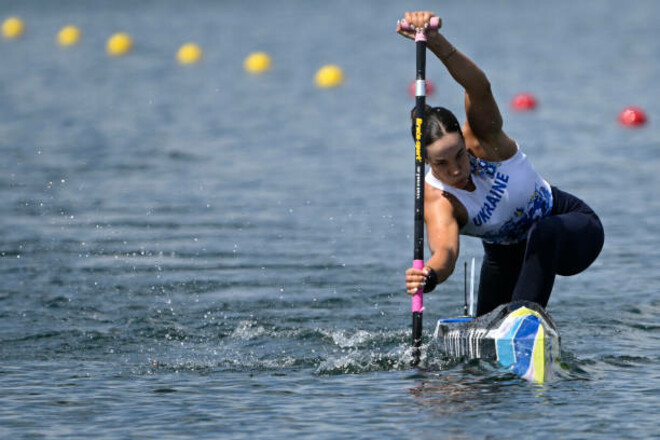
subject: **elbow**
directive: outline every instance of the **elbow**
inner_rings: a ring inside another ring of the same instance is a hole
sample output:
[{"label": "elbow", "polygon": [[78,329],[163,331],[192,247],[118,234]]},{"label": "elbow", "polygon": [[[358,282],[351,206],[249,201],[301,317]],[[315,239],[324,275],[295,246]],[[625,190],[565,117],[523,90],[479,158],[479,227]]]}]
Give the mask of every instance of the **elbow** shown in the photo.
[{"label": "elbow", "polygon": [[480,71],[479,73],[470,84],[470,88],[471,89],[467,90],[468,94],[475,97],[492,95],[492,90],[490,82],[484,73]]},{"label": "elbow", "polygon": [[492,95],[492,89],[491,84],[487,77],[486,77],[484,73],[482,82],[480,85],[481,92],[485,94]]}]

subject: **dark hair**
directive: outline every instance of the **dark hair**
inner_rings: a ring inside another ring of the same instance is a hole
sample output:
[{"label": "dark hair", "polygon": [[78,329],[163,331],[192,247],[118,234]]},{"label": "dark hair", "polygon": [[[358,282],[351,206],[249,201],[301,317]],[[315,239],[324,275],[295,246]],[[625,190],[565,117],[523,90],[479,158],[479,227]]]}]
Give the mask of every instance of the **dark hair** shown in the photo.
[{"label": "dark hair", "polygon": [[[459,123],[455,115],[448,109],[441,107],[432,107],[426,104],[424,114],[424,130],[422,134],[422,140],[425,145],[429,145],[441,138],[446,134],[451,133],[458,133],[463,139],[463,134]],[[411,133],[414,141],[415,139],[416,125],[415,120],[417,115],[416,108],[413,108],[411,112]]]}]

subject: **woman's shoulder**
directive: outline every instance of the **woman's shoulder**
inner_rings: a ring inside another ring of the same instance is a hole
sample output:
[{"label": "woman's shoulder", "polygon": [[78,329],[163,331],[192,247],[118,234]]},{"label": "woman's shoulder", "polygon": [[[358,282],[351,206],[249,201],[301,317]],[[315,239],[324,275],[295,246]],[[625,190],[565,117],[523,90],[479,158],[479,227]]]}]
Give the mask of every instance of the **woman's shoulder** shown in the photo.
[{"label": "woman's shoulder", "polygon": [[515,140],[502,131],[488,139],[482,139],[477,137],[471,130],[467,122],[463,127],[463,131],[466,147],[471,154],[477,158],[490,162],[502,162],[512,158],[516,155],[519,149]]},{"label": "woman's shoulder", "polygon": [[460,228],[466,223],[468,215],[467,210],[455,194],[447,190],[447,187],[441,188],[431,185],[427,181],[424,195],[425,199],[425,213],[428,220],[433,221],[433,219],[444,219],[453,218],[458,224]]}]

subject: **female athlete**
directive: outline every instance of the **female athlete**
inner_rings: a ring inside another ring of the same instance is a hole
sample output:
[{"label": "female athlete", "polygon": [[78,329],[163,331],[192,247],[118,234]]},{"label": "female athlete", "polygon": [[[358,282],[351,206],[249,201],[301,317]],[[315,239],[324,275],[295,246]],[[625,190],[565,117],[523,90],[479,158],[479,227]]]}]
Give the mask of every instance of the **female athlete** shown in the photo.
[{"label": "female athlete", "polygon": [[[425,178],[425,219],[429,247],[432,254],[421,271],[410,267],[406,272],[407,293],[414,294],[421,286],[428,292],[447,279],[453,271],[458,257],[460,234],[481,238],[485,253],[481,270],[478,296],[477,315],[483,315],[501,304],[521,300],[532,301],[546,308],[556,275],[572,275],[584,271],[598,256],[603,246],[604,234],[600,220],[591,208],[578,198],[551,185],[538,174],[515,140],[502,131],[503,121],[488,80],[483,71],[436,30],[427,30],[427,48],[440,59],[454,79],[465,91],[466,122],[461,127],[455,116],[444,107],[426,107],[424,136],[426,148],[426,159],[430,169]],[[424,28],[434,14],[430,12],[407,12],[404,19],[414,28]],[[397,32],[406,38],[414,39],[416,33],[397,27]]]}]

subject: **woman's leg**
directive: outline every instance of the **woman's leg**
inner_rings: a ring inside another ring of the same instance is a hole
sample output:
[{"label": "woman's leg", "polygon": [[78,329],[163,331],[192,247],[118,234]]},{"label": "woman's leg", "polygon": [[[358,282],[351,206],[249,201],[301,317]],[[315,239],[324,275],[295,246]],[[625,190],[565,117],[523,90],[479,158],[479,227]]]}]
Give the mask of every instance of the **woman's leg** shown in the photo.
[{"label": "woman's leg", "polygon": [[478,296],[477,309],[477,316],[480,316],[491,311],[500,305],[511,301],[513,291],[519,276],[525,250],[524,243],[513,245],[496,245],[483,243],[485,253],[481,268]]},{"label": "woman's leg", "polygon": [[603,246],[604,236],[602,225],[596,214],[581,200],[569,194],[553,188],[554,205],[552,215],[537,222],[528,233],[527,245],[519,278],[513,291],[512,300],[526,300],[535,302],[546,308],[553,287],[555,275],[574,275],[586,269],[598,256]]}]

